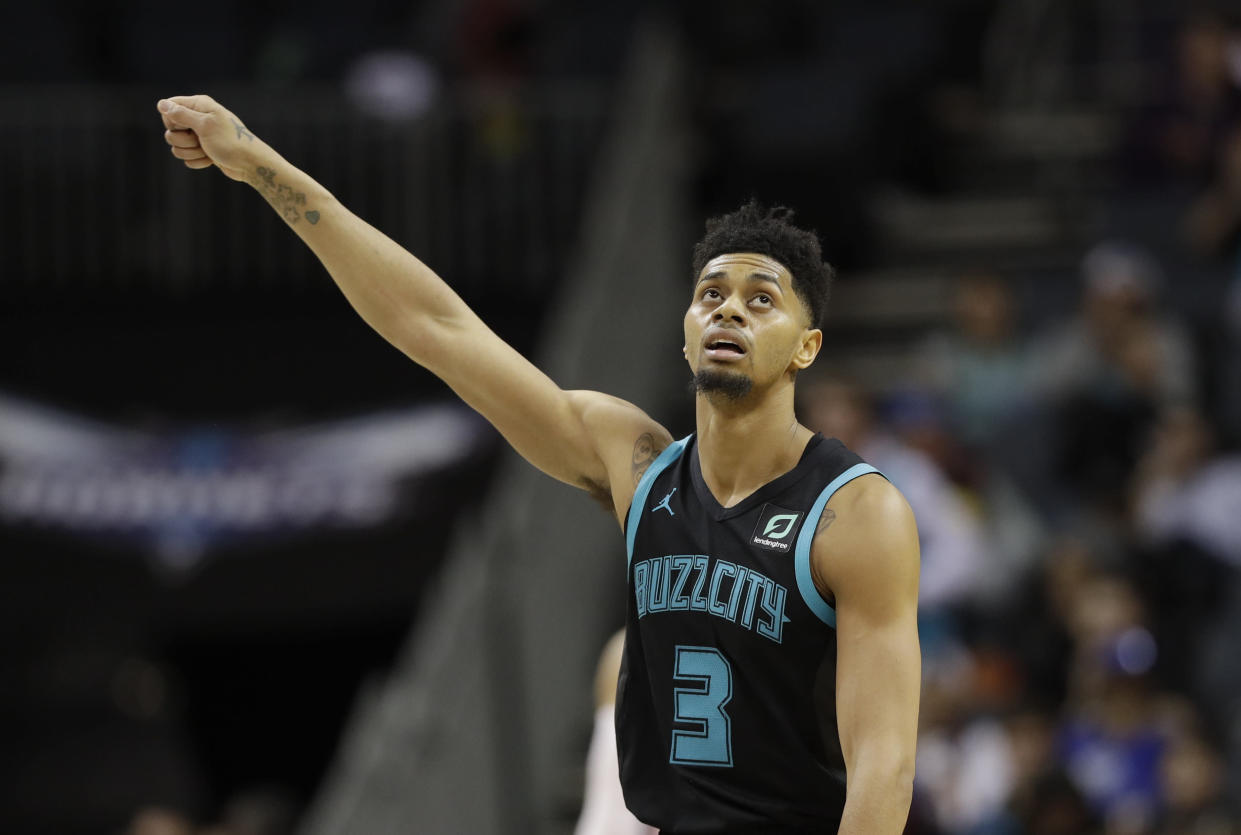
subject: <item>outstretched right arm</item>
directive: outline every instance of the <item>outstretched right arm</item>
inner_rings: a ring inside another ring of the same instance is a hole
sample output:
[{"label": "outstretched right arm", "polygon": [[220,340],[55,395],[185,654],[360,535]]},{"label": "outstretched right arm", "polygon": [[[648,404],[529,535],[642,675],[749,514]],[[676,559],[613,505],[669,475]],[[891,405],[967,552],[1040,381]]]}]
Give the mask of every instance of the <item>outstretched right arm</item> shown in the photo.
[{"label": "outstretched right arm", "polygon": [[566,392],[490,330],[450,287],[418,259],[344,207],[332,194],[252,134],[236,116],[206,96],[182,96],[160,101],[159,107],[173,154],[192,169],[218,167],[231,179],[246,182],[259,191],[318,257],[356,311],[385,339],[450,385],[459,396],[491,422],[523,457],[551,476],[604,498],[622,521],[634,488],[636,469],[648,446],[655,452],[671,440],[669,433],[634,405],[596,392]]}]

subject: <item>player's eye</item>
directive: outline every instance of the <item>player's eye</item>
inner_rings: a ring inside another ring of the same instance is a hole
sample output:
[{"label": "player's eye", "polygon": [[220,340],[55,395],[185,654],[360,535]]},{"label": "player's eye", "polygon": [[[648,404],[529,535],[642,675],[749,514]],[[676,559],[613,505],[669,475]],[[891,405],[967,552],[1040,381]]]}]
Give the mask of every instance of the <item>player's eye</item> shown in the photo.
[{"label": "player's eye", "polygon": [[714,288],[708,288],[704,290],[702,295],[704,299],[712,299],[712,300],[720,298],[720,294],[718,290]]},{"label": "player's eye", "polygon": [[771,297],[765,294],[760,294],[755,297],[755,301],[764,306],[769,306],[773,303]]}]

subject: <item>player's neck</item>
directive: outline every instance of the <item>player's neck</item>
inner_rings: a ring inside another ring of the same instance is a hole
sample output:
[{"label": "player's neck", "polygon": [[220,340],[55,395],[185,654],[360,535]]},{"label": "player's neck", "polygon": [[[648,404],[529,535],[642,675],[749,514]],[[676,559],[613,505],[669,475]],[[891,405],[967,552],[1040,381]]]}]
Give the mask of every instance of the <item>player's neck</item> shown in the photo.
[{"label": "player's neck", "polygon": [[770,481],[796,467],[813,432],[799,424],[794,413],[791,388],[787,393],[755,400],[725,401],[699,394],[696,399],[697,439],[699,460],[704,480],[714,496],[725,507],[734,505]]}]

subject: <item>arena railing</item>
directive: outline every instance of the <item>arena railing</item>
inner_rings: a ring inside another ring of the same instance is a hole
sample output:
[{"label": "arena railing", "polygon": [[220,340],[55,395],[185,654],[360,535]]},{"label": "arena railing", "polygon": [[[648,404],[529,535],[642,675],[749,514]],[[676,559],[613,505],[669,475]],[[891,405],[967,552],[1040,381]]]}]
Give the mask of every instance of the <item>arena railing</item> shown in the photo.
[{"label": "arena railing", "polygon": [[[485,287],[520,293],[547,287],[561,267],[576,228],[582,192],[608,112],[610,90],[602,82],[578,81],[497,90],[476,86],[446,87],[420,115],[397,120],[368,116],[337,86],[279,88],[227,87],[209,90],[290,161],[311,173],[355,211],[419,255],[468,296]],[[293,236],[271,233],[282,221],[245,189],[220,177],[182,170],[164,144],[155,101],[174,92],[144,86],[0,86],[0,189],[11,209],[0,229],[0,292],[114,288],[163,293],[189,293],[233,286],[284,293],[330,288],[313,256]]]}]

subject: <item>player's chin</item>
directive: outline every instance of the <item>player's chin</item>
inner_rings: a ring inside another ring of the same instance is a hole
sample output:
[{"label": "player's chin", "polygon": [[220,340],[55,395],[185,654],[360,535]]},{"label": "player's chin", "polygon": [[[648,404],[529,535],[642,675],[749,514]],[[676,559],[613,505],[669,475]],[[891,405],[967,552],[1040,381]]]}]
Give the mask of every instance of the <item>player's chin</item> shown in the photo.
[{"label": "player's chin", "polygon": [[753,385],[752,379],[746,373],[716,366],[699,367],[693,378],[691,385],[694,393],[722,397],[726,399],[737,400],[744,398],[750,391]]}]

